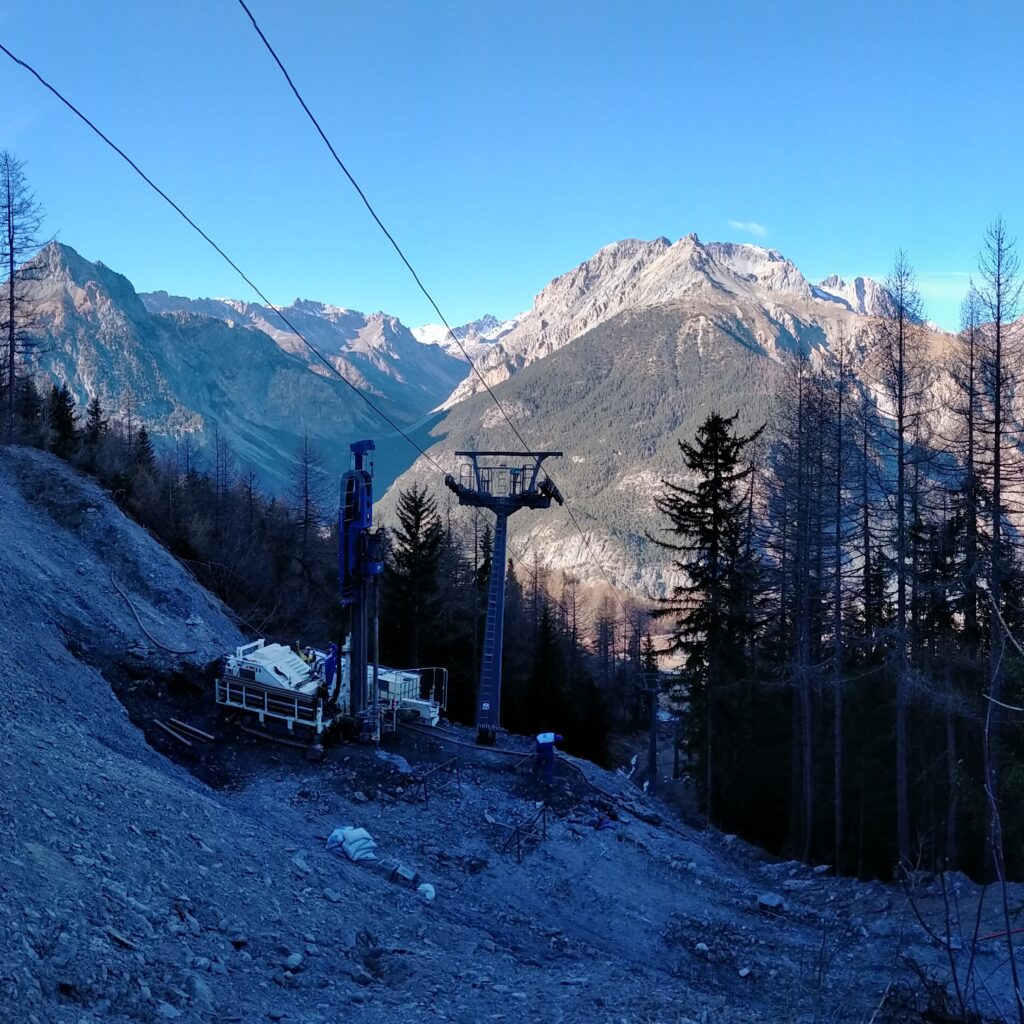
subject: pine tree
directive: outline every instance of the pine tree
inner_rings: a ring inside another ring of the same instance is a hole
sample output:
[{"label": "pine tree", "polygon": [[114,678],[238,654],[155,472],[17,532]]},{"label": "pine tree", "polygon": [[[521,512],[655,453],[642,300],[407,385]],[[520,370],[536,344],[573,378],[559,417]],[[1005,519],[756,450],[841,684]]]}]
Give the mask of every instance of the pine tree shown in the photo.
[{"label": "pine tree", "polygon": [[136,436],[134,448],[132,455],[132,466],[138,470],[152,474],[156,465],[155,451],[148,431],[145,426],[141,426]]},{"label": "pine tree", "polygon": [[746,483],[754,469],[745,461],[750,444],[760,436],[761,429],[746,437],[733,431],[737,415],[727,418],[713,411],[699,427],[694,443],[678,442],[686,468],[697,479],[692,487],[663,481],[665,491],[656,498],[656,508],[671,521],[666,530],[676,540],[655,542],[679,554],[674,566],[686,575],[686,582],[678,584],[653,615],[674,618],[668,650],[680,652],[685,656],[684,692],[689,705],[684,742],[710,818],[716,813],[717,765],[721,691],[724,685],[743,676],[742,646],[735,641],[751,628],[742,571],[743,539],[748,510]]},{"label": "pine tree", "polygon": [[76,422],[77,418],[74,399],[66,383],[59,390],[56,385],[52,386],[47,409],[47,418],[51,433],[51,447],[56,454],[66,457],[71,454],[77,442],[78,434]]},{"label": "pine tree", "polygon": [[436,639],[434,633],[439,611],[439,572],[444,535],[435,500],[426,489],[415,484],[399,494],[396,512],[398,524],[390,533],[389,555],[385,568],[385,588],[392,621],[383,624],[390,635],[390,649],[401,664],[412,666],[424,665]]}]

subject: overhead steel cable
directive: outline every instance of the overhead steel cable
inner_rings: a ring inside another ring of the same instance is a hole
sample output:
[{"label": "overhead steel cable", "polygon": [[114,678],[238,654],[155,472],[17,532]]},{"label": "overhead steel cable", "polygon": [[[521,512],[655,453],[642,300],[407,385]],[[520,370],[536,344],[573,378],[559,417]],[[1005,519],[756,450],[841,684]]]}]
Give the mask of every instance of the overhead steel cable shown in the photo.
[{"label": "overhead steel cable", "polygon": [[[238,0],[239,4],[284,77],[293,94],[329,151],[335,162],[356,191],[367,210],[412,276],[416,284],[467,361],[527,454],[535,457],[530,447],[443,314],[437,303],[392,234],[385,225],[353,175],[338,154],[335,148],[300,92],[288,70],[263,31],[245,0]],[[575,515],[563,496],[563,503],[567,513],[580,536],[589,557],[596,565],[628,621],[628,611],[618,595],[605,569],[596,556]]]},{"label": "overhead steel cable", "polygon": [[350,380],[304,336],[279,307],[275,305],[227,253],[169,195],[148,176],[130,156],[106,135],[103,131],[33,67],[21,59],[0,42],[0,50],[15,63],[25,69],[128,164],[142,180],[162,198],[188,225],[208,243],[281,321],[326,367],[355,393],[375,414],[390,426],[440,471],[444,472],[443,467],[365,393]]},{"label": "overhead steel cable", "polygon": [[[112,140],[88,117],[32,66],[18,57],[0,42],[0,50],[15,63],[25,69],[126,162],[147,185],[152,189],[198,234],[210,245],[281,320],[290,332],[296,336],[319,359],[383,420],[404,438],[440,472],[445,473],[444,469],[431,454],[421,447],[362,391],[334,366],[291,322],[281,309],[272,303],[264,293],[225,251],[161,188],[148,176],[128,154]],[[512,551],[513,556],[523,564],[521,558]]]},{"label": "overhead steel cable", "polygon": [[362,189],[339,155],[295,84],[287,69],[262,30],[245,0],[237,0],[269,53],[280,70],[293,94],[328,149],[335,162],[356,191],[360,199],[407,269],[452,339],[457,345],[508,423],[517,438],[529,455],[533,454],[528,445],[464,347],[397,241],[385,225]]}]

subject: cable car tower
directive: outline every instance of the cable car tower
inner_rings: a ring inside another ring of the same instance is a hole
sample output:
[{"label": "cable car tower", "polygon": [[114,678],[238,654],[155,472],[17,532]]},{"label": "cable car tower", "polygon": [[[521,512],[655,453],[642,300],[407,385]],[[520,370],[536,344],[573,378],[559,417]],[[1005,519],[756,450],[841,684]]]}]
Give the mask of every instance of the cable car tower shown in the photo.
[{"label": "cable car tower", "polygon": [[[553,481],[545,474],[538,483],[543,459],[562,456],[562,452],[459,451],[454,455],[470,460],[461,465],[458,481],[449,473],[444,482],[458,497],[461,505],[492,509],[496,516],[492,560],[488,590],[487,614],[476,711],[477,743],[493,745],[500,721],[501,682],[506,568],[507,519],[520,508],[544,509],[549,507],[553,498],[560,506],[564,501]],[[491,460],[522,459],[517,465],[504,462],[495,464]]]}]

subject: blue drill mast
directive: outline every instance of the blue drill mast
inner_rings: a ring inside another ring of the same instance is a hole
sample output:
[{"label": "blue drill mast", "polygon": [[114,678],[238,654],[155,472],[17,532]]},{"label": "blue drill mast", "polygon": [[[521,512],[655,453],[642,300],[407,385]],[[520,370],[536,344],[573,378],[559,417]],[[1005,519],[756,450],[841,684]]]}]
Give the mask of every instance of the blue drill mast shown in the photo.
[{"label": "blue drill mast", "polygon": [[[462,464],[458,481],[449,473],[444,482],[458,497],[461,505],[487,508],[495,512],[496,520],[488,595],[486,626],[477,700],[476,724],[478,744],[493,744],[500,721],[501,682],[506,566],[507,518],[521,508],[543,509],[549,507],[553,499],[560,505],[564,502],[555,484],[545,475],[538,483],[543,459],[561,456],[561,452],[526,453],[502,451],[461,451],[455,455],[470,460]],[[517,464],[505,462],[493,464],[491,459],[520,459]]]},{"label": "blue drill mast", "polygon": [[376,449],[372,439],[351,443],[352,468],[342,476],[339,512],[339,580],[341,606],[349,611],[350,647],[350,713],[362,726],[364,733],[372,732],[376,739],[379,728],[377,709],[378,680],[375,673],[369,694],[367,690],[369,655],[372,642],[374,669],[378,664],[377,605],[377,582],[383,570],[383,530],[372,530],[373,484],[372,452]]}]

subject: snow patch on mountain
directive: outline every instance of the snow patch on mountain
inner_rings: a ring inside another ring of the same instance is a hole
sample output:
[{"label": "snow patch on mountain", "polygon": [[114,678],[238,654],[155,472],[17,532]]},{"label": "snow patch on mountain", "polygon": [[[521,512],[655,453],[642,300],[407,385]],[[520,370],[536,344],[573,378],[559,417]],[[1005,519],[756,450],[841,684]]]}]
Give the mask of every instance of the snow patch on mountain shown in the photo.
[{"label": "snow patch on mountain", "polygon": [[434,344],[440,346],[449,356],[464,361],[468,358],[474,361],[481,353],[503,337],[518,324],[519,317],[501,321],[489,313],[473,321],[450,330],[442,324],[428,324],[412,328],[411,333],[416,340],[423,344]]}]

